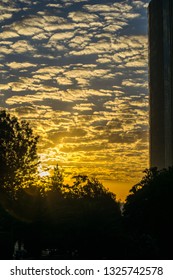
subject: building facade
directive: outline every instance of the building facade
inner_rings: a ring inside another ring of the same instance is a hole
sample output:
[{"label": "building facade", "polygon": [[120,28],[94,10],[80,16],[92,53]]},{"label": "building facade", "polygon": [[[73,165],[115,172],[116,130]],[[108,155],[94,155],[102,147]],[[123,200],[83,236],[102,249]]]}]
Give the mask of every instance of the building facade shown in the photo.
[{"label": "building facade", "polygon": [[149,79],[150,101],[150,167],[157,166],[159,169],[173,166],[173,0],[152,0],[149,5]]}]

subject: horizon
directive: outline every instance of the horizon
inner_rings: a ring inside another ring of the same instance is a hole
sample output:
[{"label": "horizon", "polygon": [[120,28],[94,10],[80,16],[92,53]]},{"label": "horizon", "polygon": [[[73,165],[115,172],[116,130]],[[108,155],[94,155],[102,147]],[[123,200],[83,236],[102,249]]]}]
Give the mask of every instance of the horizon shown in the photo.
[{"label": "horizon", "polygon": [[35,133],[40,136],[38,150],[41,160],[43,171],[57,163],[64,169],[65,176],[70,179],[71,175],[84,174],[91,176],[95,176],[107,187],[117,195],[117,199],[124,200],[132,186],[141,180],[143,170],[149,166],[148,131],[149,123],[148,110],[148,59],[147,8],[149,1],[96,1],[86,0],[73,2],[62,0],[57,4],[55,0],[47,0],[42,3],[38,0],[33,1],[17,0],[7,4],[5,0],[1,0],[0,8],[1,34],[0,61],[0,109],[6,109],[9,113],[29,122]]}]

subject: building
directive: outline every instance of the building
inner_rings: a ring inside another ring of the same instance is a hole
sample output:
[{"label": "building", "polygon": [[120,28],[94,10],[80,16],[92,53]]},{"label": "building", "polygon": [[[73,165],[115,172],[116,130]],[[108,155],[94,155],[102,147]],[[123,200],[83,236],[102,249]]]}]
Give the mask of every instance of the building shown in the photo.
[{"label": "building", "polygon": [[149,77],[150,99],[150,166],[152,167],[157,166],[159,169],[173,166],[173,0],[152,0],[149,5]]}]

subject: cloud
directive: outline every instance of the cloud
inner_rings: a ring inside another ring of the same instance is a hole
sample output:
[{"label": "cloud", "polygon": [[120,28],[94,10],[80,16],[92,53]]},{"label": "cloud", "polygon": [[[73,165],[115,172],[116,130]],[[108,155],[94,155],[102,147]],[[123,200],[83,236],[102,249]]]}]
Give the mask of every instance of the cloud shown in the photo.
[{"label": "cloud", "polygon": [[146,82],[142,83],[144,82],[139,82],[141,83],[134,81],[136,80],[130,80],[132,79],[128,80],[124,80],[122,83],[123,86],[130,87],[136,87],[134,88],[139,87],[144,88],[148,88],[148,83]]},{"label": "cloud", "polygon": [[59,77],[56,79],[58,84],[63,85],[71,85],[74,83],[71,81],[72,80],[65,77]]},{"label": "cloud", "polygon": [[65,40],[73,37],[74,35],[74,33],[72,32],[64,32],[62,33],[57,33],[51,36],[50,41],[51,42],[52,41]]},{"label": "cloud", "polygon": [[32,63],[26,62],[21,63],[15,62],[10,62],[12,63],[7,63],[7,67],[8,66],[13,69],[19,69],[23,68],[36,67],[37,65]]},{"label": "cloud", "polygon": [[21,25],[21,22],[20,24],[16,24],[13,28],[17,33],[17,34],[25,36],[33,36],[39,34],[42,30],[40,28],[28,26],[27,28],[24,24],[24,26]]},{"label": "cloud", "polygon": [[12,31],[8,30],[10,31],[5,31],[1,33],[0,34],[0,38],[3,39],[9,39],[19,37],[19,36],[16,32]]},{"label": "cloud", "polygon": [[89,68],[87,69],[80,67],[78,69],[68,70],[70,71],[65,71],[64,75],[65,75],[70,78],[78,78],[78,77],[82,78],[86,78],[91,79],[97,77],[102,77],[108,73],[110,71],[106,69],[93,69]]},{"label": "cloud", "polygon": [[0,15],[1,25],[0,29],[1,77],[0,91],[2,101],[9,111],[23,119],[27,120],[31,123],[35,133],[40,135],[39,150],[44,165],[58,163],[64,167],[66,174],[75,173],[84,173],[90,175],[97,175],[99,179],[105,180],[128,181],[137,180],[141,175],[141,171],[147,167],[148,149],[148,133],[147,60],[147,35],[143,33],[146,26],[144,19],[146,1],[96,1],[82,0],[66,1],[43,1],[42,6],[39,1],[22,0],[6,2],[2,0]]},{"label": "cloud", "polygon": [[60,4],[48,4],[45,6],[49,7],[58,8],[62,8],[62,5]]},{"label": "cloud", "polygon": [[54,75],[53,76],[59,73],[60,73],[64,72],[63,68],[59,66],[49,66],[51,65],[44,66],[44,65],[40,67],[35,73],[37,73],[42,74],[40,75],[47,73],[45,74],[50,74],[50,76]]},{"label": "cloud", "polygon": [[42,16],[29,16],[25,18],[20,21],[16,22],[13,23],[10,28],[11,28],[12,32],[17,34],[16,36],[22,35],[25,36],[32,37],[37,40],[46,39],[50,37],[55,35],[56,38],[56,34],[49,34],[49,32],[52,32],[60,30],[64,31],[65,30],[69,30],[73,29],[73,28],[72,24],[66,23],[65,19],[61,17],[57,16],[52,16],[44,15]]},{"label": "cloud", "polygon": [[24,40],[20,40],[16,41],[13,45],[12,43],[11,49],[17,53],[22,54],[20,53],[30,52],[34,52],[36,50],[28,41]]},{"label": "cloud", "polygon": [[85,36],[80,35],[80,36],[78,35],[73,37],[70,41],[69,46],[75,49],[76,48],[81,49],[85,47],[87,45],[88,45],[89,42],[91,42],[92,34],[87,34],[86,32]]},{"label": "cloud", "polygon": [[94,104],[90,103],[84,103],[86,104],[80,103],[82,104],[78,104],[73,107],[74,110],[81,111],[92,111],[93,109]]},{"label": "cloud", "polygon": [[[75,3],[88,2],[88,0],[73,0],[74,4]],[[62,0],[64,2],[67,0]]]},{"label": "cloud", "polygon": [[119,24],[110,24],[102,29],[107,32],[117,32],[117,31],[122,29],[124,25],[125,26],[129,24],[126,23],[123,23]]},{"label": "cloud", "polygon": [[15,6],[15,2],[14,4],[10,1],[8,1],[8,6],[6,2],[2,1],[1,0],[0,7],[0,21],[4,21],[11,18],[12,17],[14,12],[18,11],[17,7],[16,9]]},{"label": "cloud", "polygon": [[102,53],[109,52],[109,51],[111,48],[111,44],[108,42],[101,40],[96,43],[91,43],[85,47],[81,50],[77,51],[79,50],[70,51],[69,54],[70,55],[80,56],[85,55],[89,55]]},{"label": "cloud", "polygon": [[0,14],[0,21],[2,21],[6,19],[8,19],[12,17],[12,13],[2,13],[4,14]]},{"label": "cloud", "polygon": [[116,3],[109,5],[103,5],[99,4],[91,5],[85,5],[84,8],[88,11],[94,13],[98,13],[103,16],[105,16],[105,19],[109,21],[116,18],[118,20],[123,21],[127,19],[132,19],[140,16],[140,14],[134,13],[132,10],[132,6],[126,3],[122,2],[118,3]]},{"label": "cloud", "polygon": [[12,51],[9,46],[0,46],[0,53],[4,55],[11,54],[12,52]]},{"label": "cloud", "polygon": [[10,85],[6,84],[0,84],[0,90],[8,90],[10,87]]},{"label": "cloud", "polygon": [[60,31],[58,30],[62,31],[69,30],[73,30],[75,27],[75,25],[71,23],[65,22],[61,23],[52,25],[48,25],[44,26],[44,28],[45,30],[50,32],[55,31]]},{"label": "cloud", "polygon": [[89,86],[92,80],[99,78],[102,79],[111,78],[111,79],[115,76],[108,72],[111,70],[99,68],[96,69],[96,65],[84,65],[80,64],[78,65],[74,65],[63,67],[51,67],[45,68],[47,67],[40,68],[34,73],[33,78],[41,80],[49,80],[53,79],[56,80],[59,85],[71,85],[75,83],[76,81],[79,86],[87,85]]},{"label": "cloud", "polygon": [[[135,1],[132,3],[134,7],[139,9],[143,8],[147,8],[148,5],[149,4],[144,1],[137,1],[139,0]],[[147,2],[149,2],[148,0]]]},{"label": "cloud", "polygon": [[[37,94],[21,96],[15,95],[7,99],[6,102],[8,105],[23,104],[27,103],[28,104],[34,104],[34,103],[39,101],[43,102],[45,98],[46,99],[50,98],[47,94],[43,93],[44,94],[39,93]],[[11,83],[10,85],[12,90],[15,91],[22,91],[28,87],[26,86],[25,88],[24,84],[20,83]]]},{"label": "cloud", "polygon": [[95,5],[85,5],[84,8],[90,12],[110,12],[119,11],[121,8],[121,10],[125,10],[127,11],[131,10],[131,7],[128,5],[123,5],[120,3],[116,3],[112,5],[111,5],[93,4]]},{"label": "cloud", "polygon": [[25,83],[17,82],[12,82],[8,84],[10,87],[12,91],[17,91],[18,92],[23,91],[27,89],[27,85],[23,84]]},{"label": "cloud", "polygon": [[32,37],[33,40],[44,40],[49,38],[49,35],[44,33],[44,32],[37,34]]},{"label": "cloud", "polygon": [[66,20],[62,17],[58,16],[60,15],[53,16],[49,14],[51,13],[45,14],[43,11],[43,16],[44,20],[48,23],[55,24],[60,24],[66,22]]},{"label": "cloud", "polygon": [[32,0],[19,0],[19,2],[30,5],[32,2]]},{"label": "cloud", "polygon": [[68,17],[72,19],[72,21],[77,22],[83,22],[88,23],[99,20],[99,17],[97,15],[89,14],[91,13],[86,13],[78,11],[76,12],[70,12],[68,16]]}]

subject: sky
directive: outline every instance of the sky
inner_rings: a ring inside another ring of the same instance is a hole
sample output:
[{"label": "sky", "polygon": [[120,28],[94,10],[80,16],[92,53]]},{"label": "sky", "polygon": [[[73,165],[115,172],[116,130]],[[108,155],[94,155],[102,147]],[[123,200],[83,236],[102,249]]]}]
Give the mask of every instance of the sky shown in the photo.
[{"label": "sky", "polygon": [[126,0],[113,1],[82,0],[0,0],[0,109],[7,109],[11,114],[28,121],[33,129],[35,134],[40,136],[38,148],[41,164],[41,170],[50,170],[55,164],[59,164],[68,180],[74,175],[81,174],[97,177],[107,187],[116,194],[118,199],[124,199],[132,186],[141,180],[144,169],[148,168],[148,109],[148,42],[147,9],[149,1],[145,0],[134,1]]}]

